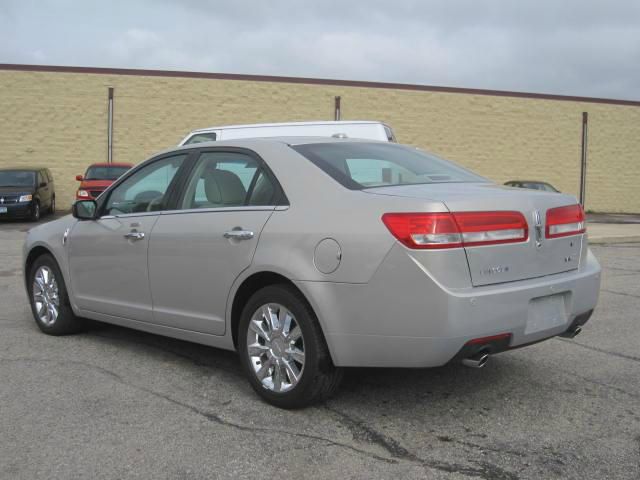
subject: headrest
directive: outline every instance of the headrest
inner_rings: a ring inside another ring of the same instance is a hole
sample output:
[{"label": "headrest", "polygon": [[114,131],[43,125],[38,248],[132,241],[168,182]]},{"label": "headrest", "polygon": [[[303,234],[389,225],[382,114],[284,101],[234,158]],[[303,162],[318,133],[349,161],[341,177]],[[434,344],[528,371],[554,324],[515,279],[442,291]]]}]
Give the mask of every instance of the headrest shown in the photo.
[{"label": "headrest", "polygon": [[217,169],[208,169],[203,176],[205,183],[205,193],[209,202],[214,204],[233,205],[242,205],[245,199],[246,191],[239,177],[230,171]]}]

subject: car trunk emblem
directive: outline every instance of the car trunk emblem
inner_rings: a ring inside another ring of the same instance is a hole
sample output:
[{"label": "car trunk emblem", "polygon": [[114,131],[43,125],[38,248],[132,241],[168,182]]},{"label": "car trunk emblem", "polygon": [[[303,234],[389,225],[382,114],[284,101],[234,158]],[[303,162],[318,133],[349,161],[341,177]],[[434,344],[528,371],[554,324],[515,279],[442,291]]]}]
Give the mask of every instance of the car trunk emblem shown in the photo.
[{"label": "car trunk emblem", "polygon": [[533,216],[535,231],[536,240],[535,240],[537,248],[541,248],[542,244],[542,221],[539,209],[533,211]]}]

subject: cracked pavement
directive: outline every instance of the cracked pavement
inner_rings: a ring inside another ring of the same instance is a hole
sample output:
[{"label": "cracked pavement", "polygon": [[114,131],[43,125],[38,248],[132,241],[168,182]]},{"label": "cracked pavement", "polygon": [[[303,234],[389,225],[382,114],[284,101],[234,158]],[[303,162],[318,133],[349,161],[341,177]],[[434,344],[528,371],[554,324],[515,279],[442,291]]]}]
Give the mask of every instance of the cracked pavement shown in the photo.
[{"label": "cracked pavement", "polygon": [[592,248],[604,267],[600,306],[576,340],[556,339],[494,357],[483,370],[470,370],[458,365],[423,370],[349,369],[337,395],[324,405],[298,411],[281,411],[260,401],[244,378],[234,353],[93,322],[84,334],[56,338],[41,334],[33,321],[24,291],[21,270],[21,244],[28,224],[0,223],[0,479],[173,478],[183,479],[296,477],[373,479],[378,478],[492,479],[589,478],[640,479],[640,244],[604,245]]}]

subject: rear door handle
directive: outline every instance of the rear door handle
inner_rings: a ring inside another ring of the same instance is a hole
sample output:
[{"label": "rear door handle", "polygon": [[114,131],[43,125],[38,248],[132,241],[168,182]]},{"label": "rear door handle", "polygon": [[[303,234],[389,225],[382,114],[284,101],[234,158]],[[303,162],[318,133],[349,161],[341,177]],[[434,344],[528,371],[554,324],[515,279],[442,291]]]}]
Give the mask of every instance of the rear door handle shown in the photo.
[{"label": "rear door handle", "polygon": [[244,240],[248,240],[254,237],[254,232],[246,230],[238,229],[234,229],[224,233],[223,236],[228,239]]},{"label": "rear door handle", "polygon": [[144,239],[145,237],[145,233],[143,232],[135,232],[134,231],[124,234],[124,238],[130,239],[135,241]]}]

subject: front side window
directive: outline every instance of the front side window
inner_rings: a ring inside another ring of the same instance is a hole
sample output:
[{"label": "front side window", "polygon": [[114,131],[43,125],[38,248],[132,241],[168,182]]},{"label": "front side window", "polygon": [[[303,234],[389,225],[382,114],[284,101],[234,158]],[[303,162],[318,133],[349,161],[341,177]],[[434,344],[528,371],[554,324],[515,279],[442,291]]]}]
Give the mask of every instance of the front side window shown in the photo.
[{"label": "front side window", "polygon": [[359,189],[398,185],[465,182],[487,182],[484,178],[452,163],[430,154],[412,148],[399,145],[358,142],[306,144],[292,147],[341,184],[350,189]]},{"label": "front side window", "polygon": [[142,168],[115,188],[110,194],[104,209],[104,215],[116,215],[165,210],[166,206],[166,197],[170,184],[187,155],[183,154],[158,160]]},{"label": "front side window", "polygon": [[185,143],[185,145],[199,143],[212,141],[216,141],[217,137],[216,132],[209,132],[203,133],[195,134],[188,139]]},{"label": "front side window", "polygon": [[33,187],[35,183],[35,172],[31,171],[14,171],[9,170],[5,171],[0,171],[0,187]]},{"label": "front side window", "polygon": [[200,156],[188,182],[181,204],[181,209],[217,208],[234,207],[248,205],[273,205],[275,189],[272,182],[264,173],[257,160],[247,154],[232,152],[204,152]]}]

